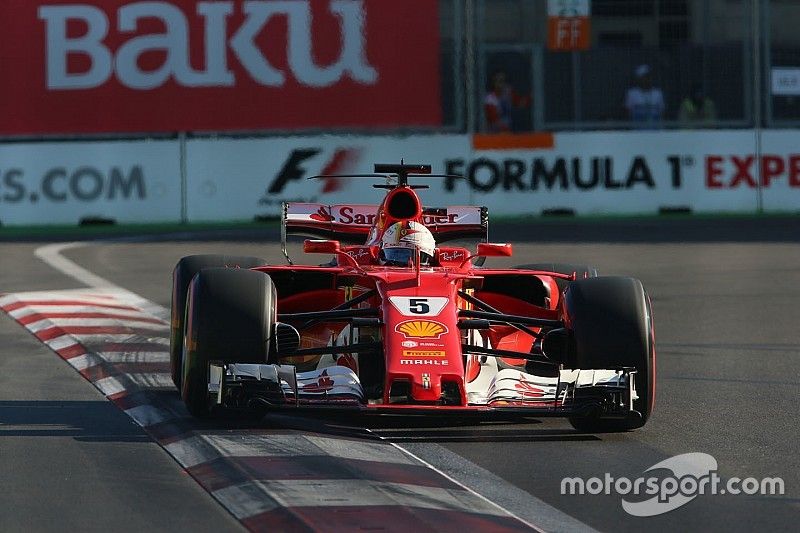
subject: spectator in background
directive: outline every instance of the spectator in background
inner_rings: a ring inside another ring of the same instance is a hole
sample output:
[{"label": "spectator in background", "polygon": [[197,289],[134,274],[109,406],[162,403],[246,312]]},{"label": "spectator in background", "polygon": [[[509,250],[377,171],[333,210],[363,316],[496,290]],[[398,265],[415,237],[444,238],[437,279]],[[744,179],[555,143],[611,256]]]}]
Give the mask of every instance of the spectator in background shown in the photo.
[{"label": "spectator in background", "polygon": [[690,94],[683,100],[679,108],[678,119],[684,127],[688,127],[702,125],[708,125],[716,121],[717,118],[715,104],[704,92],[701,84],[695,82],[691,88]]},{"label": "spectator in background", "polygon": [[529,107],[531,97],[519,95],[507,81],[506,72],[499,70],[492,74],[489,90],[484,100],[484,110],[486,121],[487,131],[494,133],[509,132],[514,131],[513,112],[515,108]]},{"label": "spectator in background", "polygon": [[664,98],[661,89],[653,86],[651,71],[649,65],[641,64],[635,70],[635,85],[627,90],[624,105],[628,119],[636,123],[635,128],[654,128],[660,125],[665,109]]}]

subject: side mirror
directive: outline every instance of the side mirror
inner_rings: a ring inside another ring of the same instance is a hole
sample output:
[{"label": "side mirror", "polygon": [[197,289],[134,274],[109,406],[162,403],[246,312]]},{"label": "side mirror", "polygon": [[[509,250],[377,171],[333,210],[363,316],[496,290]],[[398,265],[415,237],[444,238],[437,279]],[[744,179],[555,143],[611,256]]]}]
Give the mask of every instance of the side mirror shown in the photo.
[{"label": "side mirror", "polygon": [[340,242],[336,240],[326,240],[306,239],[303,248],[304,253],[336,254],[340,251]]},{"label": "side mirror", "polygon": [[486,257],[508,257],[512,256],[512,245],[507,243],[478,243],[476,255]]}]

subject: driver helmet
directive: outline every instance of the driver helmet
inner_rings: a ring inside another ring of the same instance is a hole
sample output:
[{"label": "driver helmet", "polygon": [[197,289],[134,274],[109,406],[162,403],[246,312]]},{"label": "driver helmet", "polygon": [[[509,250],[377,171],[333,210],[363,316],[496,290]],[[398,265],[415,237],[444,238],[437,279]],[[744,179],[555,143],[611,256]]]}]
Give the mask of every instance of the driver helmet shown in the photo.
[{"label": "driver helmet", "polygon": [[379,259],[381,264],[391,266],[408,266],[412,264],[416,249],[420,250],[420,264],[429,265],[433,259],[436,244],[432,234],[425,226],[420,223],[412,221],[402,221],[391,225],[384,233],[381,240],[381,247]]}]

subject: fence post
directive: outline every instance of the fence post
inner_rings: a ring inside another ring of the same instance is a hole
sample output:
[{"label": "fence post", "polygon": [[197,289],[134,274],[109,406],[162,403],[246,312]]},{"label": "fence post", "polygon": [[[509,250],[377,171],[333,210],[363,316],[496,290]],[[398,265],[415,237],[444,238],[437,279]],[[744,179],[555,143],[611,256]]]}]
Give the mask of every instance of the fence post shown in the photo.
[{"label": "fence post", "polygon": [[465,73],[466,117],[466,129],[467,134],[472,134],[476,132],[476,98],[475,75],[475,0],[466,0],[465,7],[465,38],[466,42],[465,57]]},{"label": "fence post", "polygon": [[762,95],[763,85],[762,48],[761,21],[762,12],[760,0],[752,0],[752,26],[753,60],[754,70],[753,107],[756,173],[757,179],[757,213],[762,215],[763,211],[762,164]]},{"label": "fence post", "polygon": [[178,132],[179,152],[180,180],[181,199],[180,214],[182,224],[188,224],[188,208],[187,204],[188,200],[188,190],[187,163],[186,159],[187,155],[186,145],[187,141],[187,136],[186,132]]}]

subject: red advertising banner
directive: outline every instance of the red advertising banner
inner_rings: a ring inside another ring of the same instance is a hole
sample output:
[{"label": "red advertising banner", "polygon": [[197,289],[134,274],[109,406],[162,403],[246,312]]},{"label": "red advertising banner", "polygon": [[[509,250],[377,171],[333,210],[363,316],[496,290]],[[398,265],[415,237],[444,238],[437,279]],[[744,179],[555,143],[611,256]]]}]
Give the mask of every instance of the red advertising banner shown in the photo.
[{"label": "red advertising banner", "polygon": [[429,0],[290,0],[206,1],[184,0],[154,1],[108,0],[3,0],[0,4],[0,74],[0,134],[13,135],[127,132],[218,131],[274,129],[422,126],[441,124],[438,4]]}]

